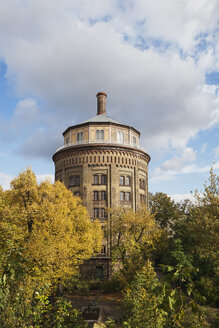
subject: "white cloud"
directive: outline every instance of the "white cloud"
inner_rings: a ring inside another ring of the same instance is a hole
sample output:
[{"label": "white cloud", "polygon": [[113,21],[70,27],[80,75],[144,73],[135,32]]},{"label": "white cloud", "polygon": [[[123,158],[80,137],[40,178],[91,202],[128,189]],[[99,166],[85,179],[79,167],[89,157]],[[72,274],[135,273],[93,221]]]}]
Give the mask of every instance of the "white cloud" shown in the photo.
[{"label": "white cloud", "polygon": [[3,190],[11,189],[10,188],[10,184],[11,180],[15,177],[14,176],[0,172],[0,186],[2,186]]},{"label": "white cloud", "polygon": [[37,182],[40,183],[46,180],[49,180],[52,184],[54,181],[54,175],[50,174],[39,174],[41,175],[36,175],[37,179]]},{"label": "white cloud", "polygon": [[184,194],[173,194],[168,196],[172,198],[172,200],[174,200],[176,202],[181,202],[188,199],[189,200],[193,203],[195,203],[195,198],[192,193],[188,193]]},{"label": "white cloud", "polygon": [[195,163],[191,164],[188,165],[188,162],[193,162],[196,158],[195,153],[192,148],[188,148],[183,152],[181,157],[174,156],[169,160],[165,161],[161,166],[156,168],[152,173],[151,175],[150,182],[157,183],[174,179],[177,175],[182,174],[202,173],[209,172],[212,167],[213,167],[214,171],[219,169],[219,162],[212,163],[212,165],[210,165],[200,166]]},{"label": "white cloud", "polygon": [[208,143],[206,142],[202,144],[200,150],[201,153],[205,153],[208,145]]},{"label": "white cloud", "polygon": [[[2,186],[3,190],[7,190],[10,189],[10,184],[11,180],[15,178],[15,176],[1,172],[0,173],[0,186]],[[36,174],[37,180],[37,182],[40,183],[43,181],[48,180],[53,183],[54,181],[54,175],[50,174],[38,174],[37,176]]]},{"label": "white cloud", "polygon": [[[203,87],[205,80],[205,69],[216,65],[211,59],[216,50],[215,38],[211,37],[217,26],[217,14],[218,2],[214,0],[159,1],[139,0],[123,4],[119,1],[84,0],[79,2],[71,0],[56,1],[33,0],[19,4],[12,0],[0,1],[0,55],[8,65],[7,78],[13,81],[19,95],[32,94],[32,99],[38,98],[45,103],[44,114],[40,113],[41,121],[47,128],[47,132],[43,133],[38,129],[28,136],[20,151],[31,156],[50,156],[51,150],[59,145],[55,143],[59,140],[53,136],[60,133],[58,126],[70,125],[95,115],[96,109],[95,92],[102,90],[108,92],[108,114],[125,123],[132,124],[142,132],[142,143],[148,150],[171,147],[185,148],[187,141],[202,129],[206,129],[219,122],[218,104],[216,102],[216,91],[208,92]],[[23,110],[16,108],[14,120],[20,124],[26,112],[30,122],[36,122],[38,113],[34,103],[29,104],[33,111],[26,111],[28,103],[19,103]],[[199,45],[200,41],[209,44],[204,52]],[[42,145],[36,149],[38,134]],[[155,41],[161,45],[156,47]]]},{"label": "white cloud", "polygon": [[218,146],[213,149],[213,150],[215,158],[219,158],[219,146]]}]

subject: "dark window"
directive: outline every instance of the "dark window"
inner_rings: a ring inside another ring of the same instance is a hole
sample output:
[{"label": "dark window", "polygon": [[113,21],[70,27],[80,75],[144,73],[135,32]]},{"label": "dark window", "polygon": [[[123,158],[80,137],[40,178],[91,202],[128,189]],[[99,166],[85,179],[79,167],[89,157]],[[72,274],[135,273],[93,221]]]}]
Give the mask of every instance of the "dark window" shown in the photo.
[{"label": "dark window", "polygon": [[144,189],[145,191],[145,180],[143,179],[139,179],[139,185],[140,189]]},{"label": "dark window", "polygon": [[99,253],[103,254],[106,254],[106,246],[104,245],[102,245],[101,252]]},{"label": "dark window", "polygon": [[145,203],[146,202],[146,198],[145,195],[141,194],[140,195],[140,201],[141,203]]},{"label": "dark window", "polygon": [[106,185],[106,175],[101,175],[101,185]]},{"label": "dark window", "polygon": [[97,175],[93,175],[93,184],[99,184],[99,176]]},{"label": "dark window", "polygon": [[76,197],[80,197],[80,192],[74,192],[74,194]]},{"label": "dark window", "polygon": [[94,218],[98,218],[99,216],[99,209],[97,208],[93,208],[93,216]]},{"label": "dark window", "polygon": [[104,208],[100,208],[100,216],[101,218],[105,218],[105,209]]},{"label": "dark window", "polygon": [[79,132],[78,134],[77,132],[77,143],[81,143],[83,140],[83,132]]},{"label": "dark window", "polygon": [[124,176],[120,176],[120,185],[124,185],[125,179],[125,177]]},{"label": "dark window", "polygon": [[101,191],[101,200],[106,200],[106,191]]},{"label": "dark window", "polygon": [[69,137],[66,137],[66,144],[70,143],[69,142]]},{"label": "dark window", "polygon": [[74,186],[72,187],[76,186],[80,186],[80,176],[78,175],[74,176],[71,176],[69,179],[69,186]]},{"label": "dark window", "polygon": [[93,200],[98,200],[98,191],[93,191]]}]

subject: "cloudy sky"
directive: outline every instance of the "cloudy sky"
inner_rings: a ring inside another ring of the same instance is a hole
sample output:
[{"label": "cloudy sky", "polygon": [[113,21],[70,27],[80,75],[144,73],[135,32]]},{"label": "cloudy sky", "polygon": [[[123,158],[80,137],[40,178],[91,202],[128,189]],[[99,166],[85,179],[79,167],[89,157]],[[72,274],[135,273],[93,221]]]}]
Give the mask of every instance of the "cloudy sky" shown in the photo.
[{"label": "cloudy sky", "polygon": [[210,167],[214,164],[215,172],[219,171],[219,0],[76,0],[0,0],[0,184],[8,189],[10,180],[22,170],[31,166],[41,181],[47,175],[53,177],[54,167],[51,156],[62,143],[62,132],[69,126],[87,119],[96,115],[96,93],[104,90],[107,94],[107,114],[112,117],[141,131],[141,145],[151,154],[149,188],[151,192],[161,191],[173,196],[177,199],[184,197],[196,188],[201,189],[209,174]]}]

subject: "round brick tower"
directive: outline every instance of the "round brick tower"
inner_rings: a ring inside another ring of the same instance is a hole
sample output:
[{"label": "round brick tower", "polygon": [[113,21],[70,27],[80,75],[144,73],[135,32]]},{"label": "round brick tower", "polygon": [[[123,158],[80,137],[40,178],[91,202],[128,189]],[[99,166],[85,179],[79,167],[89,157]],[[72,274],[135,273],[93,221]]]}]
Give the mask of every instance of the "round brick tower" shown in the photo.
[{"label": "round brick tower", "polygon": [[[123,124],[112,118],[106,116],[106,102],[107,94],[101,91],[97,95],[97,116],[81,123],[67,128],[63,133],[64,141],[64,145],[57,149],[53,156],[53,160],[55,164],[55,180],[60,180],[72,191],[74,195],[81,197],[83,203],[86,207],[92,219],[98,218],[103,226],[107,219],[106,208],[112,208],[125,207],[132,208],[136,211],[142,203],[148,204],[148,164],[151,158],[139,144],[140,133],[133,127]],[[86,262],[82,269],[88,275],[93,278],[107,279],[111,275],[110,268],[110,249],[109,242],[105,240],[100,254]]]}]

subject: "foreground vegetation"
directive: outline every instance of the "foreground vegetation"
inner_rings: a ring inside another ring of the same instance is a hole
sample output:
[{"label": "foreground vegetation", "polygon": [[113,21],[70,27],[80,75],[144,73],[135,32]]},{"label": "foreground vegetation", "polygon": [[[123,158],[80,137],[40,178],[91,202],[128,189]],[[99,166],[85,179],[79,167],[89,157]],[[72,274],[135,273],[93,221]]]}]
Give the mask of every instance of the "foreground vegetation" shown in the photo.
[{"label": "foreground vegetation", "polygon": [[[38,185],[34,173],[28,169],[11,182],[11,190],[6,191],[0,190],[0,327],[6,328],[77,327],[87,327],[78,310],[73,309],[70,301],[63,297],[63,287],[69,293],[87,294],[92,285],[107,291],[121,291],[123,298],[120,322],[114,322],[109,319],[105,326],[123,328],[201,328],[217,326],[214,312],[208,309],[218,307],[218,229],[219,207],[219,178],[211,170],[209,180],[203,193],[195,192],[196,204],[186,201],[176,205],[166,194],[158,193],[150,196],[150,211],[145,207],[136,212],[120,209],[111,211],[110,220],[105,232],[111,240],[113,264],[117,270],[111,282],[83,282],[79,276],[79,265],[95,252],[99,252],[103,235],[99,222],[91,222],[87,212],[79,200],[59,182],[52,184],[46,181]],[[154,269],[163,271],[162,278],[158,280]]]}]

